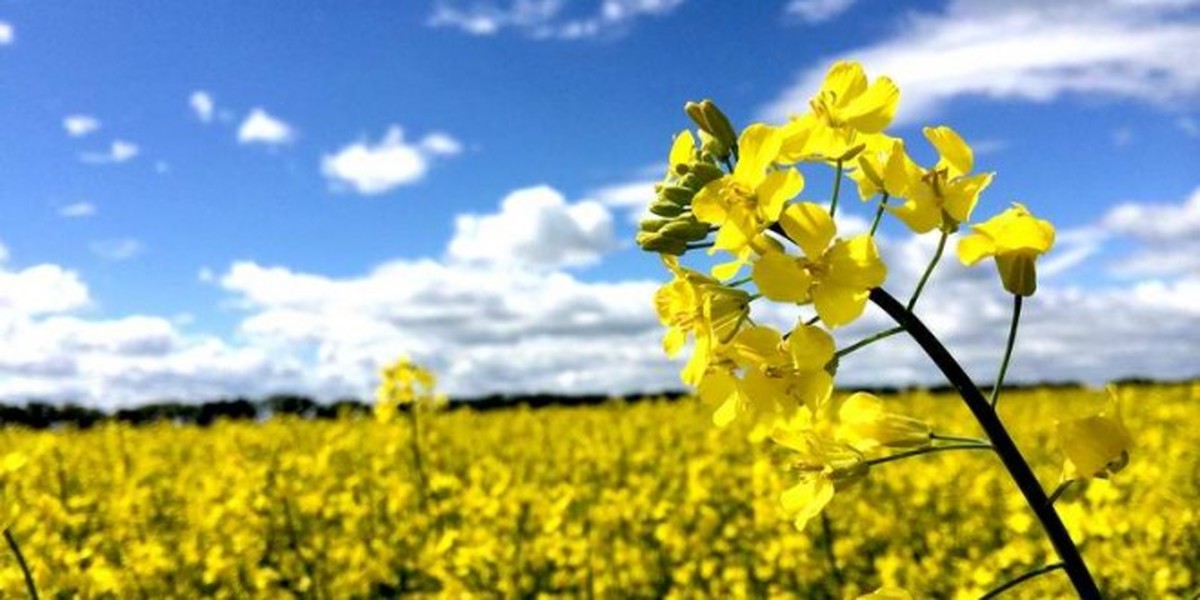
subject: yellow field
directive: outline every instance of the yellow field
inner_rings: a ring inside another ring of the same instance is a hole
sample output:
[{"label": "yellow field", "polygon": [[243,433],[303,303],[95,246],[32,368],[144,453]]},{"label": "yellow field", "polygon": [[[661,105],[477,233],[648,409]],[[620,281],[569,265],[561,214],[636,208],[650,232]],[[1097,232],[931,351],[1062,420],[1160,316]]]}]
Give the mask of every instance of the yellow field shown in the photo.
[{"label": "yellow field", "polygon": [[[43,597],[373,597],[414,590],[447,597],[850,597],[885,584],[905,586],[917,597],[973,597],[1054,556],[998,461],[987,451],[943,452],[875,466],[867,479],[838,492],[827,512],[838,573],[833,572],[820,520],[799,532],[780,515],[776,502],[789,477],[767,445],[748,439],[747,431],[714,429],[707,408],[688,401],[585,408],[439,414],[425,421],[429,490],[424,496],[415,485],[405,423],[376,421],[221,423],[209,429],[164,425],[142,428],[107,426],[84,432],[0,431],[2,510],[28,560]],[[1200,419],[1200,384],[1138,389],[1123,408],[1137,444],[1130,464],[1111,484],[1100,480],[1067,492],[1058,506],[1108,597],[1190,597],[1200,585],[1200,453],[1195,425]],[[1103,393],[1046,390],[1007,393],[1000,410],[1048,488],[1055,484],[1062,461],[1052,443],[1054,419],[1093,412],[1103,406]],[[913,394],[888,400],[947,434],[981,436],[955,397]],[[1013,590],[1011,597],[1045,598],[1071,595],[1060,571]],[[0,560],[0,596],[23,597],[25,587],[16,561],[6,547]]]}]

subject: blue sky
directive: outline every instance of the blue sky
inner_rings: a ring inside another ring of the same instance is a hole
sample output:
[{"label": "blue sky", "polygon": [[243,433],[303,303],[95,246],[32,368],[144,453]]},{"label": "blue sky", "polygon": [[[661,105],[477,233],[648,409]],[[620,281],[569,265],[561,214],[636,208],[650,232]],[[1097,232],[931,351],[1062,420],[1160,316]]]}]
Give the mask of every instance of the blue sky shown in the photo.
[{"label": "blue sky", "polygon": [[[852,58],[901,85],[902,103],[894,133],[905,137],[918,160],[930,160],[920,126],[950,123],[978,148],[978,167],[999,173],[979,209],[988,215],[1019,199],[1060,226],[1059,261],[1046,277],[1046,310],[1030,318],[1076,328],[1031,338],[1030,361],[1014,365],[1015,377],[1101,380],[1111,375],[1192,376],[1186,354],[1200,349],[1200,336],[1184,332],[1171,339],[1168,359],[1145,358],[1152,336],[1130,341],[1128,331],[1197,325],[1200,291],[1200,54],[1200,12],[1195,2],[1101,3],[802,1],[727,3],[698,0],[435,2],[274,3],[0,3],[0,163],[6,171],[0,194],[0,316],[7,328],[0,345],[0,398],[48,397],[108,405],[152,399],[291,390],[330,396],[366,392],[378,363],[403,351],[435,366],[455,394],[544,390],[592,392],[675,387],[674,366],[657,355],[658,330],[647,300],[662,269],[629,241],[673,133],[686,125],[683,101],[711,96],[740,124],[799,112],[833,59]],[[1003,319],[975,304],[984,317],[949,306],[931,320],[986,378]],[[931,372],[904,348],[881,345],[859,369],[905,383],[929,380]],[[947,266],[945,300],[990,282]],[[928,246],[889,223],[884,230],[896,257]],[[1115,320],[1113,338],[1094,337],[1089,319]],[[1077,356],[1116,339],[1126,353]],[[806,197],[823,198],[829,182],[813,176]],[[906,267],[893,267],[896,287],[904,287]],[[846,338],[878,324],[869,319]]]}]

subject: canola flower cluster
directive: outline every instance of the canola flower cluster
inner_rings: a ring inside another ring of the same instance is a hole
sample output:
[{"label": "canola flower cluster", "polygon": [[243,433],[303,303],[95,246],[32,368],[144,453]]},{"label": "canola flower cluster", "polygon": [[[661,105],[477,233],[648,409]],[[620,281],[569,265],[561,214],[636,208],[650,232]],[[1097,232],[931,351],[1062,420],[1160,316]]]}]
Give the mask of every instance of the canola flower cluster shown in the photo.
[{"label": "canola flower cluster", "polygon": [[[687,398],[682,401],[488,412],[454,411],[428,414],[423,432],[429,483],[425,506],[413,470],[408,426],[366,418],[319,422],[277,417],[261,423],[220,421],[208,429],[163,423],[138,428],[108,423],[86,431],[0,430],[0,523],[11,528],[43,598],[366,598],[411,594],[419,597],[772,598],[848,598],[882,587],[904,587],[916,598],[977,598],[988,589],[1051,558],[1054,553],[990,452],[945,452],[879,466],[825,510],[829,526],[796,531],[777,500],[793,481],[779,465],[788,458],[742,422],[721,430],[711,425],[711,407]],[[1188,427],[1200,417],[1200,384],[1121,390],[1139,401],[1126,417],[1147,460],[1132,461],[1115,480],[1068,488],[1056,505],[1110,597],[1188,598],[1200,588],[1200,454]],[[1047,486],[1055,482],[1063,455],[1046,423],[1096,405],[1105,395],[1087,390],[1009,391],[1004,414]],[[884,400],[896,410],[920,416],[935,429],[980,434],[955,396],[917,392]],[[1011,597],[1056,598],[1071,594],[1067,578],[1057,571],[1022,585]],[[25,598],[21,571],[11,551],[0,552],[0,598]]]},{"label": "canola flower cluster", "polygon": [[[1023,300],[1037,291],[1036,260],[1054,246],[1055,229],[1019,203],[972,228],[958,240],[957,256],[967,266],[992,257],[1003,288],[1013,296],[1012,321],[1006,350],[989,401],[913,311],[951,236],[973,221],[975,208],[995,174],[975,172],[973,151],[960,135],[948,126],[925,127],[922,133],[939,157],[933,166],[920,165],[908,153],[905,141],[887,133],[900,101],[900,89],[886,76],[870,81],[859,63],[844,61],[833,65],[807,110],[782,124],[753,123],[739,133],[712,100],[686,103],[685,109],[698,131],[681,130],[670,147],[667,170],[635,239],[644,250],[658,253],[673,279],[658,290],[654,305],[666,333],[662,344],[667,356],[678,356],[691,341],[691,352],[680,379],[715,409],[712,421],[720,428],[739,420],[754,424],[788,455],[792,484],[779,499],[800,530],[822,514],[840,491],[868,477],[873,465],[948,450],[994,450],[1061,560],[1034,568],[1028,578],[1063,569],[1081,598],[1098,598],[1101,593],[1053,504],[1072,483],[1111,476],[1127,466],[1133,441],[1114,393],[1105,411],[1059,421],[1057,438],[1066,455],[1058,487],[1048,493],[1036,479],[1024,451],[1016,443],[996,409],[1016,337]],[[878,397],[860,392],[840,399],[833,394],[840,358],[881,338],[907,332],[960,393],[986,436],[968,439],[957,432],[934,430],[927,422],[896,412]],[[938,233],[937,249],[905,306],[883,289],[888,271],[874,240],[882,218],[889,213],[915,234]],[[839,237],[835,218],[844,178],[855,184],[861,200],[877,204],[869,233]],[[831,332],[858,319],[871,301],[897,322],[897,327],[838,350]],[[754,322],[752,304],[760,300],[793,306],[798,319],[788,332]],[[827,204],[800,199],[806,183],[801,167],[833,169],[832,196]],[[724,258],[708,274],[683,266],[680,257],[700,248]],[[881,589],[873,597],[906,597],[902,589]]]}]

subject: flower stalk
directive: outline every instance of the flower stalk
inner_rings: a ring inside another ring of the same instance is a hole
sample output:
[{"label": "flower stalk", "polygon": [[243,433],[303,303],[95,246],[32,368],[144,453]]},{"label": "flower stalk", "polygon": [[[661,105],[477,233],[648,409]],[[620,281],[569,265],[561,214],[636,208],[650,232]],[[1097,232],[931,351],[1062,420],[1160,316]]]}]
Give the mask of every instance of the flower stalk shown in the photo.
[{"label": "flower stalk", "polygon": [[1023,302],[1023,296],[1019,294],[1014,294],[1014,301],[1010,327],[1005,351],[998,374],[991,391],[990,404],[994,410],[997,405],[1014,346]]},{"label": "flower stalk", "polygon": [[882,288],[875,288],[870,291],[870,300],[906,330],[912,338],[925,352],[957,391],[990,440],[998,456],[1037,518],[1059,557],[1062,565],[1078,595],[1085,600],[1100,599],[1100,592],[1077,547],[1032,470],[995,411],[955,359],[919,319]]}]

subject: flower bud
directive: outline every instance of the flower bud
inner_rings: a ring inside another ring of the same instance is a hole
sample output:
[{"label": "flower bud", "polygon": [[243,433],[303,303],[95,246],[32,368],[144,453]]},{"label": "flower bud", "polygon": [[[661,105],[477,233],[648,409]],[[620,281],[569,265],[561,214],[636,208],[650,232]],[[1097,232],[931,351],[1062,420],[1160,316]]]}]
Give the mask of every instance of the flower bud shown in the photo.
[{"label": "flower bud", "polygon": [[671,202],[666,202],[662,200],[657,200],[649,205],[649,211],[654,214],[665,217],[675,217],[681,215],[684,209],[680,206]]},{"label": "flower bud", "polygon": [[639,222],[639,230],[642,232],[656,232],[662,229],[667,224],[671,222],[669,219],[647,219]]},{"label": "flower bud", "polygon": [[705,99],[700,104],[700,108],[705,120],[709,126],[707,130],[710,134],[727,148],[731,148],[737,144],[737,135],[730,121],[718,107],[710,99]]},{"label": "flower bud", "polygon": [[668,185],[662,187],[659,191],[659,196],[660,200],[665,200],[671,203],[682,207],[688,205],[692,200],[696,192],[685,187],[672,185]]},{"label": "flower bud", "polygon": [[708,235],[710,227],[707,223],[702,223],[692,219],[679,219],[670,222],[659,230],[661,235],[672,238],[682,240],[686,242],[694,242],[704,240]]},{"label": "flower bud", "polygon": [[689,172],[695,175],[696,178],[705,184],[725,176],[725,172],[720,168],[710,163],[702,162],[696,162],[689,165]]},{"label": "flower bud", "polygon": [[639,246],[644,250],[677,256],[684,254],[687,249],[687,245],[686,241],[670,238],[657,233],[645,232],[638,232],[635,239]]}]

